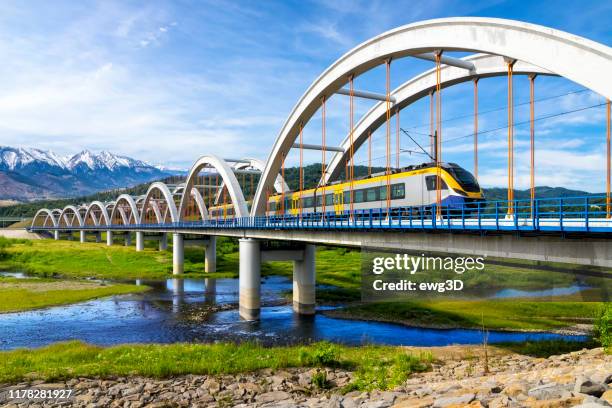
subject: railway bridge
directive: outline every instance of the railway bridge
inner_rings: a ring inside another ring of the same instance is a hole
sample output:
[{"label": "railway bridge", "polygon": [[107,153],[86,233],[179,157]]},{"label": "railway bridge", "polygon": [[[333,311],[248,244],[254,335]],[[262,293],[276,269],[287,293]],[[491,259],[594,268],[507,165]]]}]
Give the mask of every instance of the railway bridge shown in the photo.
[{"label": "railway bridge", "polygon": [[[174,183],[153,182],[143,196],[120,195],[110,202],[97,201],[55,209],[38,209],[30,230],[51,232],[56,239],[78,233],[82,243],[90,233],[99,243],[104,233],[109,246],[121,235],[129,246],[134,235],[136,250],[143,251],[145,239],[158,241],[160,251],[168,249],[168,235],[172,235],[173,274],[182,274],[185,244],[204,245],[207,272],[216,270],[216,236],[239,237],[240,265],[240,315],[246,319],[258,319],[260,307],[260,262],[281,260],[294,261],[293,302],[296,313],[314,314],[315,296],[315,248],[317,244],[494,256],[612,267],[610,100],[612,96],[612,48],[556,29],[511,20],[465,17],[430,20],[399,27],[368,40],[343,55],[315,79],[295,105],[281,129],[266,161],[251,158],[224,158],[208,153],[196,161],[185,178]],[[536,196],[535,171],[534,90],[537,76],[561,76],[604,98],[600,106],[606,110],[606,167],[601,171],[606,180],[606,194],[581,197],[543,198]],[[486,201],[478,185],[478,88],[480,79],[501,76],[508,77],[507,172],[507,200]],[[442,93],[446,88],[471,81],[474,88],[473,177],[461,167],[443,162]],[[530,85],[530,199],[515,198],[513,75],[528,76]],[[428,165],[402,167],[400,161],[400,112],[425,97],[430,101],[429,149],[422,151],[432,159]],[[349,98],[349,131],[338,146],[327,145],[327,102],[335,94]],[[399,59],[431,60],[432,68],[391,89],[391,65]],[[381,65],[386,71],[386,88],[380,93],[355,89],[355,78]],[[372,174],[371,155],[372,133],[380,128],[385,132],[386,167],[380,174]],[[306,185],[303,167],[304,150],[321,151],[321,175],[316,185]],[[285,161],[291,151],[299,153],[299,181],[290,187],[285,176]],[[321,118],[321,144],[306,144],[303,140],[304,127],[316,116]],[[355,177],[355,152],[365,145],[368,149],[368,176]],[[356,122],[354,99],[373,100],[371,108]],[[298,243],[285,248],[275,249],[260,243],[273,240]],[[409,180],[422,180],[417,201],[411,200],[416,192]]]}]

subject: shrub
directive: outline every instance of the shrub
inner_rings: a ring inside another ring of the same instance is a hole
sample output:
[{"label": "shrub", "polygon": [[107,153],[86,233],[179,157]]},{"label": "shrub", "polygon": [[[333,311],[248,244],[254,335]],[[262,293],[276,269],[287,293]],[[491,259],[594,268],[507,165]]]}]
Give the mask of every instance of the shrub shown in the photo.
[{"label": "shrub", "polygon": [[316,366],[320,367],[327,366],[336,366],[340,364],[338,359],[340,354],[338,346],[329,342],[321,342],[315,344],[309,349],[305,348],[301,348],[299,354],[299,359],[301,364],[307,366]]},{"label": "shrub", "polygon": [[327,376],[326,371],[322,371],[318,370],[312,377],[312,385],[318,389],[324,389],[329,387],[329,384],[327,380]]},{"label": "shrub", "polygon": [[597,319],[595,325],[595,338],[600,342],[606,353],[612,353],[612,303],[605,303],[601,311],[600,315]]}]

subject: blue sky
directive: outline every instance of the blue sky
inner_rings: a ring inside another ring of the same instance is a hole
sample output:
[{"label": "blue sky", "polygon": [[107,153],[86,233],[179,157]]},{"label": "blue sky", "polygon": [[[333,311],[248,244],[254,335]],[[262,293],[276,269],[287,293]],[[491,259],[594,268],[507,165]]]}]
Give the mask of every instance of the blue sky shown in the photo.
[{"label": "blue sky", "polygon": [[[61,154],[72,154],[86,148],[95,151],[104,149],[172,167],[187,168],[201,154],[213,153],[226,157],[257,157],[265,159],[280,128],[298,98],[321,72],[348,49],[388,29],[424,19],[453,16],[487,16],[521,20],[557,28],[610,45],[612,37],[612,3],[604,1],[412,1],[319,1],[172,1],[52,1],[3,1],[0,5],[0,144],[51,149]],[[603,191],[605,183],[605,112],[603,106],[537,123],[538,162],[537,184]],[[537,78],[536,98],[553,97],[536,105],[536,117],[599,104],[604,99],[562,78]],[[481,135],[480,174],[483,185],[503,185],[505,178],[505,129]],[[466,117],[444,122],[444,137],[455,140],[444,145],[445,160],[454,161],[472,170],[472,118]],[[348,98],[335,95],[328,104],[328,144],[338,144],[348,130]],[[472,113],[472,84],[454,86],[445,92],[443,117],[449,119]],[[506,78],[482,80],[480,84],[480,111],[492,110],[505,105]],[[516,127],[517,187],[528,186],[528,126]],[[417,134],[427,132],[428,103],[421,100],[401,113],[402,126]],[[431,63],[407,58],[392,65],[392,87],[431,67]],[[356,88],[382,92],[384,88],[384,69],[377,68],[356,79]],[[499,110],[480,116],[481,131],[505,125],[506,111]],[[304,143],[320,143],[320,126],[317,115],[305,129]],[[528,101],[528,80],[523,77],[515,77],[515,99],[517,103]],[[375,134],[375,164],[384,165],[384,135]],[[423,161],[423,156],[403,154],[402,165]],[[518,106],[515,113],[517,123],[528,117],[527,106]],[[372,101],[357,101],[357,113],[366,112]],[[320,162],[320,154],[306,154],[308,162]],[[357,154],[357,162],[367,160],[365,150]],[[288,158],[289,165],[298,161],[297,153]],[[406,137],[401,143],[410,148]]]}]

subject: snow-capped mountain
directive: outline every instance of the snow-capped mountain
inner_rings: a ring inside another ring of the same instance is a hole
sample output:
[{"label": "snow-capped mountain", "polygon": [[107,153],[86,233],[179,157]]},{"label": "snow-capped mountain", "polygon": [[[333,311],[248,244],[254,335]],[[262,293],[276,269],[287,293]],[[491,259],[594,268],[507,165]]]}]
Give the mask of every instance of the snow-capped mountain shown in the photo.
[{"label": "snow-capped mountain", "polygon": [[80,195],[113,188],[126,187],[168,176],[170,173],[142,161],[104,151],[98,154],[86,150],[69,157],[61,157],[53,152],[34,148],[19,148],[0,146],[0,199],[29,200],[34,199],[64,197]]}]

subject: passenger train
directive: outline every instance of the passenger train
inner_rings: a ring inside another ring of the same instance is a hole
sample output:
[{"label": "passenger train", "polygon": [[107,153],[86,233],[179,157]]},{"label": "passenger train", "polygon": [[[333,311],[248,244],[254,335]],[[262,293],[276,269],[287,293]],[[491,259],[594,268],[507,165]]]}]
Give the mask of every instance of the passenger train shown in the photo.
[{"label": "passenger train", "polygon": [[[291,215],[300,215],[300,199],[302,215],[326,212],[341,215],[350,212],[351,182],[344,181],[302,191],[284,193],[284,206],[281,193],[268,197],[266,216]],[[435,204],[437,199],[436,186],[436,177],[437,169],[435,163],[425,163],[395,170],[390,176],[391,195],[390,200],[390,207],[417,207],[426,208]],[[461,210],[468,213],[476,209],[476,203],[484,200],[484,195],[475,177],[468,171],[454,163],[441,163],[441,202],[444,207],[454,211]],[[353,210],[357,211],[373,209],[383,209],[387,207],[387,176],[384,172],[352,180]],[[234,213],[232,204],[211,207],[210,212],[212,218],[232,218]]]}]

